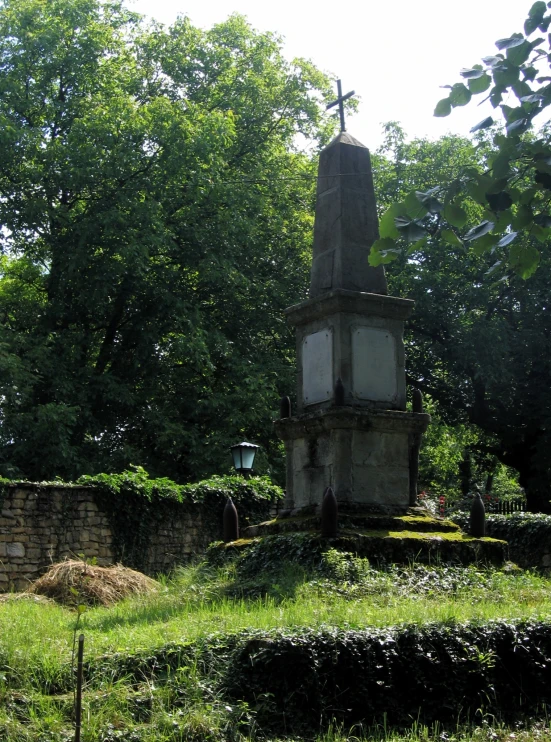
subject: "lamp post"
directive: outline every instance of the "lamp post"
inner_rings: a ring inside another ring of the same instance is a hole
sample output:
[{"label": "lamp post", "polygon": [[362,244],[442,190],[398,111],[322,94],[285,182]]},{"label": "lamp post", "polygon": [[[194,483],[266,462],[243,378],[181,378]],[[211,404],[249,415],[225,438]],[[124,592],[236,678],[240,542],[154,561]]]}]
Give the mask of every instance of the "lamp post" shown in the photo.
[{"label": "lamp post", "polygon": [[235,470],[247,479],[250,476],[253,466],[256,453],[260,446],[244,441],[240,443],[233,445],[230,450],[231,450]]}]

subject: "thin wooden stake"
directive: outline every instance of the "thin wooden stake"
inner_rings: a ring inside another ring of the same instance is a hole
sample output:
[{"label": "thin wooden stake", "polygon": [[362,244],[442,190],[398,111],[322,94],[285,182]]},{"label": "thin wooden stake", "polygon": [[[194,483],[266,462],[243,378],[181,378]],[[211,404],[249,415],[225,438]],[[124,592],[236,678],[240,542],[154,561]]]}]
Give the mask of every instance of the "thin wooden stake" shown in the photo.
[{"label": "thin wooden stake", "polygon": [[77,686],[76,693],[75,716],[75,742],[80,742],[81,738],[81,720],[82,698],[83,670],[84,635],[80,634],[78,641],[77,670]]}]

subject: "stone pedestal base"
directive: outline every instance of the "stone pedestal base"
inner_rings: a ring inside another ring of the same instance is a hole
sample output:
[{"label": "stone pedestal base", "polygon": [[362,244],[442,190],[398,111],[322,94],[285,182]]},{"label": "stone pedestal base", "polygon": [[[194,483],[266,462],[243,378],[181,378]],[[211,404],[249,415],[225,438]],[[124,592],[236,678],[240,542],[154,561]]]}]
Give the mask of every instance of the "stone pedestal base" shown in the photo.
[{"label": "stone pedestal base", "polygon": [[427,414],[388,410],[360,410],[347,407],[335,407],[275,422],[277,434],[285,443],[287,464],[285,510],[293,513],[319,506],[326,488],[332,486],[340,506],[352,503],[364,506],[374,512],[404,512],[409,506],[410,450],[415,436],[421,435],[427,427],[431,417]]}]

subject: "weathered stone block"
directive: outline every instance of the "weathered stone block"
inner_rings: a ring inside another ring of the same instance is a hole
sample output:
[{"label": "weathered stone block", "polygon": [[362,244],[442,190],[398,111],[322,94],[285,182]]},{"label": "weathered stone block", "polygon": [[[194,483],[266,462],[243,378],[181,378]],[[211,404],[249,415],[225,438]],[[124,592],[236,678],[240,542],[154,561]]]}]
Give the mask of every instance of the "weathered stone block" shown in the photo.
[{"label": "weathered stone block", "polygon": [[23,543],[19,542],[13,542],[7,544],[7,558],[17,558],[25,556],[25,547]]}]

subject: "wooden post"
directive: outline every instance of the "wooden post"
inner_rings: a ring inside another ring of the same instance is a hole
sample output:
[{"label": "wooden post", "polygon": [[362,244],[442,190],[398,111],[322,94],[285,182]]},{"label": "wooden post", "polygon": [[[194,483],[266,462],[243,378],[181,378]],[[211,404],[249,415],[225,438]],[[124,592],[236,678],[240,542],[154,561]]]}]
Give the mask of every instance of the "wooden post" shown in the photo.
[{"label": "wooden post", "polygon": [[81,738],[81,721],[82,699],[83,669],[84,634],[80,634],[78,641],[77,670],[77,683],[75,705],[75,742],[80,742]]}]

